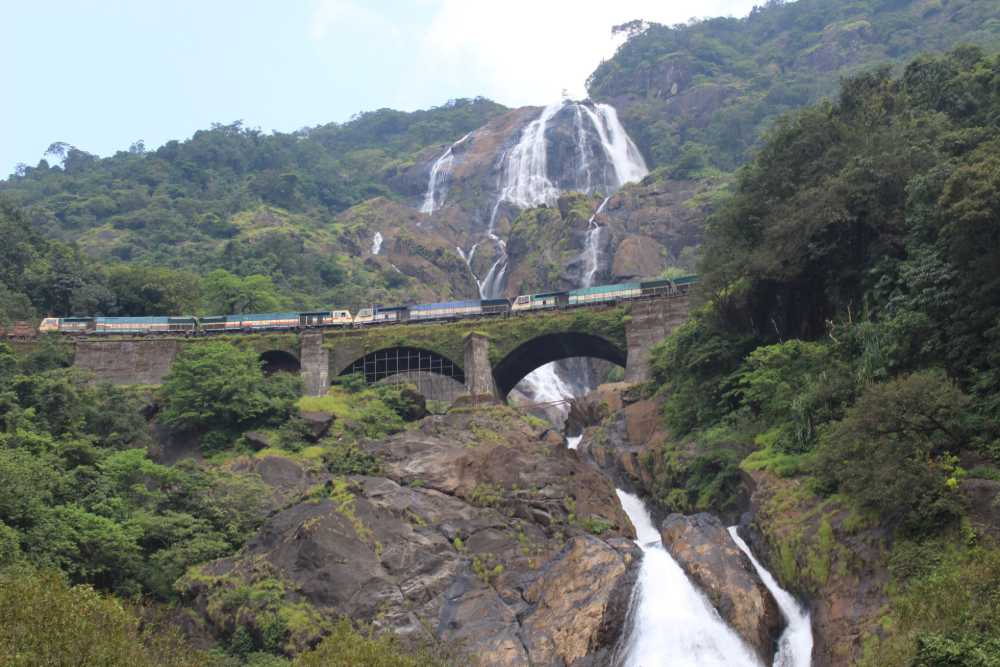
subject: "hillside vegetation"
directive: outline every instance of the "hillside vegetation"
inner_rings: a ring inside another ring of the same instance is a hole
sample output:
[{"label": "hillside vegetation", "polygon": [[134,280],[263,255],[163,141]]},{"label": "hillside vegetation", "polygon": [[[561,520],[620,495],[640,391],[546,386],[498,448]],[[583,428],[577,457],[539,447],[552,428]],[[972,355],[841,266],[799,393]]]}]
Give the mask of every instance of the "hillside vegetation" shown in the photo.
[{"label": "hillside vegetation", "polygon": [[[0,196],[18,210],[32,232],[47,239],[74,243],[105,266],[103,272],[113,274],[121,264],[157,266],[202,275],[218,268],[242,278],[262,275],[276,286],[279,298],[266,300],[257,309],[291,305],[352,304],[357,297],[356,285],[382,287],[394,278],[373,272],[351,256],[350,229],[333,218],[353,205],[380,196],[399,197],[391,187],[399,172],[412,164],[421,149],[454,140],[506,109],[482,98],[454,101],[442,107],[410,113],[385,109],[364,114],[343,125],[331,124],[296,132],[266,134],[237,122],[200,131],[187,141],[172,141],[151,152],[138,141],[130,149],[102,159],[67,144],[53,144],[47,157],[35,166],[23,166],[0,186]],[[26,293],[38,313],[142,314],[148,309],[123,301],[113,287],[106,291],[90,290],[85,298],[76,285],[74,297],[60,300],[49,294]],[[198,308],[198,293],[172,305],[163,313]],[[18,308],[0,313],[0,321],[26,313],[21,302]],[[17,285],[4,281],[9,290],[25,294]],[[17,214],[6,208],[0,215],[6,218]],[[189,285],[198,281],[187,275],[182,280]],[[207,296],[205,308],[217,305]]]},{"label": "hillside vegetation", "polygon": [[[654,352],[655,384],[664,397],[665,418],[678,439],[695,441],[702,457],[685,470],[667,462],[659,471],[661,500],[673,510],[724,505],[740,483],[731,466],[791,480],[764,522],[779,573],[792,588],[830,598],[829,582],[867,567],[891,571],[890,605],[880,613],[884,636],[866,647],[865,660],[877,665],[989,665],[984,647],[1000,645],[996,504],[1000,494],[1000,361],[996,354],[1000,324],[997,278],[1000,267],[1000,58],[967,46],[942,57],[919,57],[896,78],[887,67],[845,81],[837,98],[783,119],[768,136],[760,155],[739,173],[736,192],[710,223],[702,269],[702,308]],[[859,534],[876,535],[877,551],[840,551]],[[809,506],[812,519],[804,523],[793,508]],[[921,599],[941,605],[931,614]]]},{"label": "hillside vegetation", "polygon": [[713,169],[729,172],[748,160],[765,132],[782,114],[835,94],[841,78],[882,63],[904,64],[921,52],[946,51],[961,43],[996,48],[1000,43],[1000,8],[991,0],[799,0],[792,2],[770,0],[745,18],[716,18],[675,26],[633,22],[617,28],[632,35],[611,59],[599,65],[588,81],[588,93],[595,99],[612,101],[651,165],[664,168],[677,178]]}]

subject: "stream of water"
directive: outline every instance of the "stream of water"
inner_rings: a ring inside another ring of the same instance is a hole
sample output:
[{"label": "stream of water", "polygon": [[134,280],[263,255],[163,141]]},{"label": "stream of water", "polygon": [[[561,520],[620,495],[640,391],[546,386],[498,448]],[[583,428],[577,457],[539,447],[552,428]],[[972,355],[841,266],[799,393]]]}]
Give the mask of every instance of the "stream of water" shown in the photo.
[{"label": "stream of water", "polygon": [[721,618],[705,597],[692,583],[678,564],[663,547],[660,534],[642,500],[633,494],[618,489],[617,493],[623,508],[635,527],[637,536],[636,543],[643,551],[643,557],[633,594],[624,641],[618,653],[616,664],[627,667],[760,667],[760,663],[752,652],[739,637]]},{"label": "stream of water", "polygon": [[810,616],[790,593],[780,587],[770,572],[761,565],[742,538],[738,534],[736,526],[731,526],[728,531],[739,548],[747,555],[760,578],[772,595],[778,605],[787,625],[779,640],[779,645],[773,663],[773,667],[810,667],[813,642]]}]

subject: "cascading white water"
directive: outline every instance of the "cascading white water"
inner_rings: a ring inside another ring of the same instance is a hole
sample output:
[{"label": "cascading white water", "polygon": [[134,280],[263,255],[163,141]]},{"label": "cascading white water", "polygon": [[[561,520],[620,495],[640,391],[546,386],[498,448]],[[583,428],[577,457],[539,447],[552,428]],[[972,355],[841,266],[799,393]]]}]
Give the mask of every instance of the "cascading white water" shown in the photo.
[{"label": "cascading white water", "polygon": [[[600,191],[610,195],[624,184],[642,179],[649,172],[641,154],[621,124],[614,108],[606,104],[587,104],[563,100],[545,107],[537,118],[526,125],[516,144],[500,156],[498,162],[497,197],[492,208],[486,236],[496,244],[498,255],[483,280],[476,278],[481,298],[498,298],[503,290],[508,261],[505,242],[496,235],[496,219],[503,203],[522,209],[542,205],[553,205],[564,189],[589,193]],[[572,109],[575,138],[578,157],[573,180],[558,185],[552,181],[549,172],[549,145],[546,133],[553,119],[568,107]],[[432,168],[429,186],[422,210],[433,213],[439,172],[450,169],[452,152],[450,148]],[[592,217],[587,240],[587,252],[593,252],[593,261],[586,272],[585,287],[591,284],[598,270],[598,252],[602,231]],[[594,137],[600,145],[604,160],[597,160],[591,145]]]},{"label": "cascading white water", "polygon": [[606,104],[595,104],[593,109],[586,105],[577,104],[590,118],[595,129],[606,157],[613,167],[616,182],[612,184],[606,183],[608,189],[620,187],[626,183],[639,181],[648,174],[648,169],[640,152],[621,124],[614,108]]},{"label": "cascading white water", "polygon": [[601,203],[595,212],[588,221],[588,229],[585,246],[583,254],[586,266],[582,280],[582,287],[589,287],[593,285],[594,279],[599,268],[601,235],[603,229],[597,222],[597,216],[603,211],[611,196],[607,196]]},{"label": "cascading white water", "polygon": [[520,208],[528,208],[545,203],[554,203],[561,191],[549,180],[547,169],[547,145],[545,133],[549,121],[563,108],[564,100],[545,107],[538,118],[530,122],[524,129],[518,142],[507,154],[503,166],[503,183],[497,202],[508,202]]},{"label": "cascading white water", "polygon": [[[463,143],[471,136],[471,132],[465,135],[446,149],[444,153],[438,158],[432,166],[430,172],[428,186],[423,203],[420,209],[421,213],[432,214],[443,199],[446,193],[443,177],[450,173],[454,160],[454,149]],[[436,200],[438,189],[442,190],[440,200]]]},{"label": "cascading white water", "polygon": [[779,645],[773,663],[773,667],[810,667],[813,641],[810,616],[795,599],[792,595],[780,587],[770,572],[761,565],[739,534],[735,525],[728,529],[734,542],[749,558],[755,570],[775,600],[786,622],[786,627],[779,640]]},{"label": "cascading white water", "polygon": [[659,533],[641,499],[618,488],[617,493],[623,508],[635,527],[637,536],[636,542],[643,551],[643,558],[633,595],[624,643],[618,652],[616,664],[628,667],[759,667],[759,661],[733,630],[727,626],[705,597],[689,580],[682,569],[663,547]]},{"label": "cascading white water", "polygon": [[563,424],[569,412],[569,404],[563,402],[573,397],[576,393],[571,385],[562,378],[557,371],[557,362],[551,362],[538,368],[521,380],[516,387],[520,392],[529,397],[531,402],[535,403],[552,404],[545,409],[549,417],[554,423]]},{"label": "cascading white water", "polygon": [[583,192],[591,193],[592,183],[592,177],[590,168],[591,152],[588,138],[583,126],[583,113],[581,109],[581,105],[577,104],[575,107],[575,116],[574,121],[577,138],[577,147],[579,155],[579,163],[577,168],[580,176],[581,183],[584,187]]},{"label": "cascading white water", "polygon": [[372,242],[372,246],[371,251],[373,255],[378,255],[382,246],[383,240],[383,235],[379,232],[375,232]]}]

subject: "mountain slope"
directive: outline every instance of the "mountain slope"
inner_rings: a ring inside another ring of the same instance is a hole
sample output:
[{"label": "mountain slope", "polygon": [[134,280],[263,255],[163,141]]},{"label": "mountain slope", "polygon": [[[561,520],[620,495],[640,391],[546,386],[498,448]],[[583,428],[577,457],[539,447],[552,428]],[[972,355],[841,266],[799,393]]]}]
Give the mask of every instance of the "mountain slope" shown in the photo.
[{"label": "mountain slope", "polygon": [[618,28],[633,33],[613,57],[599,66],[587,82],[591,98],[613,103],[652,167],[667,167],[673,175],[684,175],[709,167],[729,171],[745,162],[765,131],[782,114],[835,93],[841,78],[881,63],[903,64],[921,52],[942,52],[962,43],[990,48],[1000,47],[1000,6],[992,0],[799,0],[791,4],[772,0],[743,19],[718,18],[675,27],[635,22]]}]

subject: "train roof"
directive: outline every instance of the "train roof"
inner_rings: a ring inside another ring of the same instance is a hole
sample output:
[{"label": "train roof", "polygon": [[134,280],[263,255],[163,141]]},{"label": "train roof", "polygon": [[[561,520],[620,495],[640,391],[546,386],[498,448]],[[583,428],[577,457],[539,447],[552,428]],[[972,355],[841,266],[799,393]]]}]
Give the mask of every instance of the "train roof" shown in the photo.
[{"label": "train roof", "polygon": [[624,283],[608,285],[603,285],[581,288],[570,291],[570,295],[577,296],[604,293],[610,291],[614,291],[638,289],[641,283],[635,282],[628,283]]},{"label": "train roof", "polygon": [[115,323],[138,324],[162,324],[167,323],[172,318],[165,316],[145,316],[123,317],[109,317],[99,316],[92,319],[99,323]]},{"label": "train roof", "polygon": [[409,307],[411,311],[417,311],[437,309],[448,308],[458,308],[479,306],[482,302],[479,300],[458,300],[454,301],[422,304],[413,305]]},{"label": "train roof", "polygon": [[285,312],[251,313],[236,315],[230,315],[231,321],[242,320],[270,320],[297,319],[300,314],[298,311],[289,311]]}]

